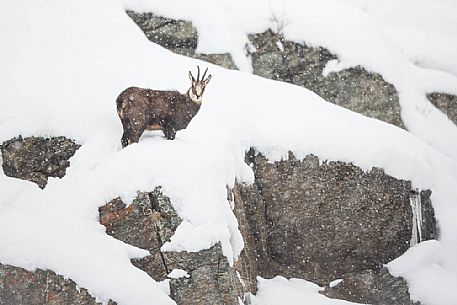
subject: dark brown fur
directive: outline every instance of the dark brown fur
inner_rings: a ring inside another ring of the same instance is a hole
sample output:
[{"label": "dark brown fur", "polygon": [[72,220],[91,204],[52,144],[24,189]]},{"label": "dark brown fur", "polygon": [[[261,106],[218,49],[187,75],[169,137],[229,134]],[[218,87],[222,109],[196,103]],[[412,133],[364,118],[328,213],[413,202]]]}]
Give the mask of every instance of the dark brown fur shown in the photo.
[{"label": "dark brown fur", "polygon": [[176,131],[186,128],[189,123],[199,110],[201,105],[192,101],[188,94],[182,94],[176,91],[160,91],[135,87],[130,87],[122,92],[117,99],[117,110],[123,126],[124,132],[122,138],[122,146],[124,147],[132,143],[137,143],[144,130],[162,130],[166,138],[171,140],[175,138]]}]

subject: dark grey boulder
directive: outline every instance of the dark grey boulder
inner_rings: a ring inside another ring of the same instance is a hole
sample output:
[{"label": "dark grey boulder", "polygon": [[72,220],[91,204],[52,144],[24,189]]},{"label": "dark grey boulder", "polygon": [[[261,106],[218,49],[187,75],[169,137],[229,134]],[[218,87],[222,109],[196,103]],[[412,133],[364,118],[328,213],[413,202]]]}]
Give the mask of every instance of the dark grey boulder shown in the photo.
[{"label": "dark grey boulder", "polygon": [[203,60],[223,67],[229,69],[238,69],[229,53],[217,54],[202,54],[196,52],[198,37],[197,29],[193,27],[192,22],[183,20],[176,20],[155,15],[151,13],[139,13],[132,11],[127,11],[128,16],[134,21],[145,34],[148,39],[153,42],[162,46],[175,53]]},{"label": "dark grey boulder", "polygon": [[131,11],[127,11],[128,16],[136,23],[145,34],[148,39],[178,54],[189,56],[194,53],[194,52],[197,47],[197,32],[190,21],[178,20],[157,16],[151,13],[138,13]]},{"label": "dark grey boulder", "polygon": [[65,174],[67,168],[70,164],[69,160],[80,146],[70,139],[63,137],[53,137],[49,138],[37,137],[31,137],[23,138],[20,136],[4,142],[0,146],[3,162],[2,166],[4,173],[8,176],[31,181],[35,183],[42,189],[46,186],[48,177],[57,177],[62,178]]},{"label": "dark grey boulder", "polygon": [[262,33],[248,35],[255,52],[249,52],[252,59],[254,74],[276,80],[283,81],[304,87],[316,93],[328,101],[351,110],[404,128],[400,113],[399,96],[394,86],[385,81],[381,75],[370,72],[361,67],[357,67],[331,73],[325,77],[322,73],[328,61],[338,58],[323,47],[311,47],[303,44],[285,40],[283,36],[269,30]]}]

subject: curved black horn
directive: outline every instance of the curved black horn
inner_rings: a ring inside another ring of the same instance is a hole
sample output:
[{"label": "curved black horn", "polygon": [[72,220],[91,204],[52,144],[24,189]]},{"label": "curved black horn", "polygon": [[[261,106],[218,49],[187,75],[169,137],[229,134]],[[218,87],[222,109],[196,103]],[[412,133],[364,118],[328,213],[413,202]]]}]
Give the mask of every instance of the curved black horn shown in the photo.
[{"label": "curved black horn", "polygon": [[202,82],[205,78],[205,76],[208,70],[208,69],[207,67],[202,77]]},{"label": "curved black horn", "polygon": [[197,81],[199,81],[200,73],[200,69],[198,65],[197,66],[197,71],[198,69],[197,77]]},{"label": "curved black horn", "polygon": [[189,72],[189,76],[190,76],[192,81],[195,81],[195,79],[192,74],[190,70]]}]

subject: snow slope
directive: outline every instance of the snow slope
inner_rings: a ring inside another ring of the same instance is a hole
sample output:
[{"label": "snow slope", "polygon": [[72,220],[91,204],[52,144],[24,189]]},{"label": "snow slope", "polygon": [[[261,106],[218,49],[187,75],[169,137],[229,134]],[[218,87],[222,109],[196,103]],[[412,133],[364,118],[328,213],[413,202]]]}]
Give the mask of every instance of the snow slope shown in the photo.
[{"label": "snow slope", "polygon": [[[63,135],[77,140],[82,146],[71,160],[71,165],[63,179],[51,179],[44,191],[29,182],[0,176],[0,262],[30,269],[38,268],[49,269],[72,279],[102,301],[110,298],[121,304],[173,304],[159,284],[131,264],[129,258],[145,256],[147,252],[127,245],[105,234],[104,227],[98,223],[98,206],[117,196],[131,200],[139,190],[149,191],[160,184],[184,221],[166,249],[197,251],[221,241],[225,254],[232,263],[242,249],[243,241],[226,196],[226,185],[233,185],[235,178],[251,183],[254,175],[244,161],[244,151],[253,145],[273,160],[282,159],[290,149],[299,157],[312,153],[323,159],[349,161],[367,170],[374,166],[381,167],[391,176],[412,180],[415,187],[433,189],[432,199],[443,236],[434,245],[441,255],[428,259],[427,247],[414,248],[413,256],[423,260],[398,262],[397,272],[408,279],[415,297],[429,304],[456,304],[457,297],[450,293],[457,284],[457,226],[454,221],[457,200],[456,127],[424,100],[424,93],[434,89],[457,94],[456,78],[449,73],[415,67],[375,18],[363,12],[356,2],[345,5],[333,1],[231,2],[195,1],[190,11],[187,2],[84,0],[19,0],[0,3],[0,67],[0,80],[4,94],[1,101],[0,124],[0,142],[18,135],[29,136]],[[380,72],[399,89],[402,102],[402,115],[411,133],[327,103],[310,91],[295,86],[263,79],[243,72],[231,71],[177,55],[149,42],[123,11],[125,7],[149,8],[172,17],[187,17],[194,20],[200,32],[199,49],[203,52],[230,50],[240,66],[249,71],[249,62],[239,49],[248,30],[261,31],[269,26],[272,11],[287,19],[290,26],[284,28],[286,38],[324,45],[341,57],[342,65],[363,63],[369,69]],[[132,85],[161,89],[177,89],[184,93],[188,86],[187,71],[197,65],[208,66],[213,78],[206,90],[202,109],[186,130],[178,132],[176,141],[167,141],[155,134],[145,135],[139,143],[120,150],[121,126],[115,110],[115,98],[125,88]],[[439,285],[430,284],[429,278],[447,278]],[[341,11],[350,15],[352,22],[340,17]],[[294,14],[295,6],[300,6],[302,15]],[[229,94],[233,87],[244,94]],[[218,35],[222,30],[227,40],[221,41]],[[456,61],[449,56],[450,67]],[[358,49],[363,41],[368,47]]]},{"label": "snow slope", "polygon": [[[398,90],[402,112],[402,118],[408,130],[447,155],[457,159],[457,130],[451,122],[427,100],[426,94],[434,91],[457,94],[457,60],[456,7],[441,1],[437,3],[431,0],[380,1],[372,0],[309,0],[305,1],[261,0],[246,1],[240,0],[209,1],[205,0],[187,1],[174,1],[172,6],[167,0],[150,1],[140,0],[125,0],[127,8],[154,12],[168,17],[191,20],[199,32],[198,51],[204,53],[230,52],[241,71],[251,71],[250,61],[245,56],[246,33],[262,32],[269,28],[280,29],[286,39],[299,42],[305,41],[309,45],[323,46],[338,56],[340,60],[337,64],[333,63],[326,72],[336,71],[358,65],[364,66],[367,70],[379,73]],[[212,12],[207,15],[201,12]]]}]

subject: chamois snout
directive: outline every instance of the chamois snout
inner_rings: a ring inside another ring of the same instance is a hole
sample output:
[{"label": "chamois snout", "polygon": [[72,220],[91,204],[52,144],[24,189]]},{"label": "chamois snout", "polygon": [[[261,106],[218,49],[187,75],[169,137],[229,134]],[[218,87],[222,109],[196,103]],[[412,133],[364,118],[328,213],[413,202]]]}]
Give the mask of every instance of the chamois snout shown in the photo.
[{"label": "chamois snout", "polygon": [[117,111],[122,123],[124,131],[121,142],[123,147],[137,142],[145,130],[162,130],[167,139],[173,140],[178,130],[185,129],[192,119],[199,111],[206,86],[211,79],[211,74],[205,79],[207,68],[200,80],[200,69],[197,65],[197,77],[196,79],[189,70],[189,77],[191,81],[191,86],[184,95],[176,91],[165,91],[146,89],[135,87],[131,87],[123,91],[118,97],[116,101],[117,105]]}]

